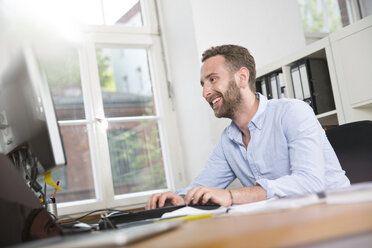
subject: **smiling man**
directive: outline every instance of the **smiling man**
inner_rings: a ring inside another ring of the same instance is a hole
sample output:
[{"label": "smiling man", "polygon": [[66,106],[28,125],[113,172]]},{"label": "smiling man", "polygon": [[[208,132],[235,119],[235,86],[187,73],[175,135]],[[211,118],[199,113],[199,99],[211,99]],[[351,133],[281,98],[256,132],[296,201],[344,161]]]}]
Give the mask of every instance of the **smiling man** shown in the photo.
[{"label": "smiling man", "polygon": [[[255,92],[255,63],[254,59],[246,48],[234,45],[224,45],[211,48],[204,52],[202,57],[201,78],[201,84],[203,88],[203,96],[209,104],[218,118],[228,118],[232,120],[231,124],[224,130],[219,141],[215,147],[203,170],[186,189],[173,192],[152,195],[146,205],[147,209],[162,207],[166,204],[176,205],[194,203],[213,203],[226,206],[263,200],[276,196],[281,197],[322,191],[326,189],[345,187],[351,185],[349,181],[341,167],[333,149],[328,140],[311,107],[303,101],[292,99],[269,100],[264,96]],[[244,187],[232,190],[225,189],[237,177]]]}]

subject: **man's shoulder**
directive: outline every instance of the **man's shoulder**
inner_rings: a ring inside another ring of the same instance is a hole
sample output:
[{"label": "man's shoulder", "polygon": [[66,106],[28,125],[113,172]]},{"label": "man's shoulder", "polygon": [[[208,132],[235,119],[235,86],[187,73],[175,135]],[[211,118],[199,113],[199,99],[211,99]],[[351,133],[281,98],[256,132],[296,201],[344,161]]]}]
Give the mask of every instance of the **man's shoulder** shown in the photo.
[{"label": "man's shoulder", "polygon": [[268,101],[265,115],[267,120],[271,120],[271,122],[279,122],[283,123],[294,122],[300,122],[306,119],[310,119],[315,118],[314,112],[310,105],[303,101],[297,99],[284,98],[280,99],[276,99]]},{"label": "man's shoulder", "polygon": [[268,100],[268,104],[271,105],[286,105],[302,103],[305,102],[297,99],[291,98],[281,98],[279,99],[272,99]]},{"label": "man's shoulder", "polygon": [[280,111],[285,112],[289,110],[290,109],[298,109],[308,108],[311,106],[305,102],[297,99],[287,98],[282,98],[280,99],[272,99],[268,101],[268,108],[271,109],[275,109],[275,111]]}]

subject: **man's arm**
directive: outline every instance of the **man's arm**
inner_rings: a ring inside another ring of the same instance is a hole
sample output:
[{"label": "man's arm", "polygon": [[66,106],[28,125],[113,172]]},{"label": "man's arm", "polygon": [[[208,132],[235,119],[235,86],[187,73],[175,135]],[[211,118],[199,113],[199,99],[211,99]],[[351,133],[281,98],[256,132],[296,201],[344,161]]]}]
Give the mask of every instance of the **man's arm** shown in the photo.
[{"label": "man's arm", "polygon": [[220,140],[215,147],[212,154],[206,163],[205,167],[202,171],[187,188],[183,190],[179,190],[178,189],[176,193],[170,192],[159,194],[155,194],[151,196],[146,205],[146,209],[151,209],[165,206],[166,202],[172,205],[178,205],[185,204],[184,199],[179,195],[184,195],[191,189],[195,187],[199,187],[204,186],[223,189],[227,187],[236,177],[234,173],[231,169],[225,158]]},{"label": "man's arm", "polygon": [[[283,196],[310,193],[324,190],[325,186],[325,172],[324,143],[326,138],[325,134],[318,121],[311,107],[304,102],[299,101],[289,107],[282,119],[282,127],[287,140],[290,163],[290,174],[274,179],[260,178],[256,183],[263,187],[267,192],[267,198],[272,198],[274,195]],[[275,164],[272,165],[275,169]]]}]

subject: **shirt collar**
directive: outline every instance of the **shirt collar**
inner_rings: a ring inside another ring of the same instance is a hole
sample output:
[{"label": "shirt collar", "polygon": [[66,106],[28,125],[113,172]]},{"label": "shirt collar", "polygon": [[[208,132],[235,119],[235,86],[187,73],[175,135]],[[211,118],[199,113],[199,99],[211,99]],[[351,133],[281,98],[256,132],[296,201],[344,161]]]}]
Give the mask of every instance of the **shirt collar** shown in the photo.
[{"label": "shirt collar", "polygon": [[[257,97],[259,101],[259,105],[257,111],[248,125],[250,127],[253,125],[260,130],[262,129],[263,124],[265,116],[264,113],[267,105],[268,99],[263,95],[259,93],[256,93],[256,97]],[[230,125],[227,130],[227,133],[230,139],[234,140],[241,141],[241,133],[239,129],[236,124],[232,121]]]},{"label": "shirt collar", "polygon": [[265,115],[264,113],[266,109],[268,101],[267,97],[259,93],[256,93],[256,96],[259,100],[259,104],[257,112],[255,114],[250,122],[251,123],[253,123],[256,127],[257,128],[261,130],[262,128],[265,117]]}]

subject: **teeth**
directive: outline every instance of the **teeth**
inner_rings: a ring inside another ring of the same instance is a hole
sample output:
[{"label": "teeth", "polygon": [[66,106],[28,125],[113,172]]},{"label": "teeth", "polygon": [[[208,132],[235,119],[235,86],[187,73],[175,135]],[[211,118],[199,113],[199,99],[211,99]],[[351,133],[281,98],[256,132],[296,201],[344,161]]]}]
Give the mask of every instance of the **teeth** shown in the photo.
[{"label": "teeth", "polygon": [[213,100],[212,103],[214,104],[221,99],[219,98],[217,98]]}]

